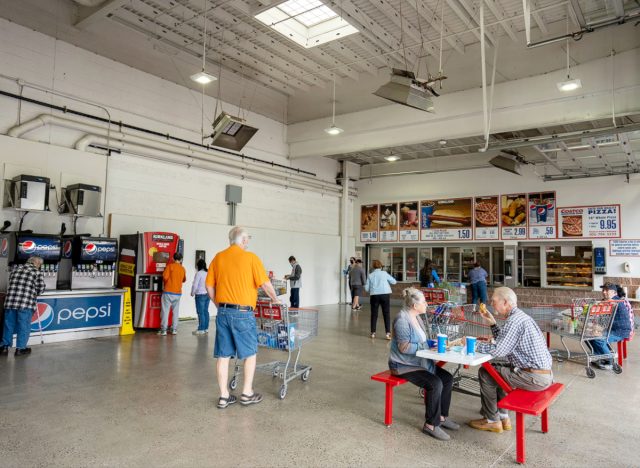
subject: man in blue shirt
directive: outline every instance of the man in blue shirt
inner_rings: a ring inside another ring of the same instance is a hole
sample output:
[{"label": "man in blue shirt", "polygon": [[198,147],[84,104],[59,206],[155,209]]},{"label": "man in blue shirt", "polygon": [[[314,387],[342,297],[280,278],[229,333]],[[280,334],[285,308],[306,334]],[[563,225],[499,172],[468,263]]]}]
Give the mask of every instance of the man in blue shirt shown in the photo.
[{"label": "man in blue shirt", "polygon": [[485,269],[481,267],[479,263],[475,261],[474,266],[469,272],[468,276],[472,291],[472,303],[476,304],[479,298],[481,303],[487,304],[487,283],[486,281],[488,274]]}]

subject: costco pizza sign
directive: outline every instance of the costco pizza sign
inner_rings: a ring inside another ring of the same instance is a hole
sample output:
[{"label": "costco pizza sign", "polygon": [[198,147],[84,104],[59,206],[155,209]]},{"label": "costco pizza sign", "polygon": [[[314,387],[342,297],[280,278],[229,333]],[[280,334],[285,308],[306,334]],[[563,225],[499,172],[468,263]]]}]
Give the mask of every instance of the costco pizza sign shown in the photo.
[{"label": "costco pizza sign", "polygon": [[597,205],[593,206],[565,207],[558,209],[558,225],[559,237],[568,239],[573,238],[617,238],[621,237],[620,212],[620,205]]}]

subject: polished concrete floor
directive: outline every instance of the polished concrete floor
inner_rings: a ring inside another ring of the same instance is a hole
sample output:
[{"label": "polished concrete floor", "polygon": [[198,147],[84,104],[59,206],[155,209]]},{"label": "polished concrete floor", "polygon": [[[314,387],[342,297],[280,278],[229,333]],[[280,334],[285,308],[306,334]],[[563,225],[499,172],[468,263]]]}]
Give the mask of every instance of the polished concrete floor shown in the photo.
[{"label": "polished concrete floor", "polygon": [[[369,310],[353,313],[344,306],[321,306],[319,336],[303,348],[302,360],[314,366],[308,382],[292,381],[284,401],[277,398],[280,383],[269,376],[257,373],[255,387],[266,396],[261,404],[248,407],[233,405],[224,410],[215,409],[218,395],[212,353],[214,337],[192,337],[195,321],[181,322],[178,336],[161,337],[143,332],[131,337],[96,339],[37,346],[30,357],[0,357],[0,467],[54,466],[418,466],[514,466],[515,454],[515,431],[496,434],[479,432],[464,426],[454,433],[450,442],[439,442],[420,433],[424,411],[416,388],[407,384],[396,389],[393,427],[383,425],[384,385],[370,380],[370,375],[386,369],[389,343],[382,338],[369,339]],[[637,340],[630,345],[630,356],[621,375],[598,370],[596,379],[586,379],[583,366],[567,362],[553,365],[557,379],[568,387],[550,411],[550,434],[539,433],[539,420],[528,417],[527,450],[528,466],[640,466],[640,372]],[[461,423],[478,416],[479,398],[454,392],[451,417]],[[260,349],[258,363],[283,358],[284,352]]]}]

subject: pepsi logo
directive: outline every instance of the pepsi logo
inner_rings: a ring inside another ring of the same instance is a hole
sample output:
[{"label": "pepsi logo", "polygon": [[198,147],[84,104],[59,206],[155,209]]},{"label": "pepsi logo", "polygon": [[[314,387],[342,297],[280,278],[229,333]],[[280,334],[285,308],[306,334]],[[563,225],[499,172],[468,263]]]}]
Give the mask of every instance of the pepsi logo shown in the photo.
[{"label": "pepsi logo", "polygon": [[544,214],[546,212],[547,208],[546,206],[542,206],[537,208],[537,213],[540,214]]},{"label": "pepsi logo", "polygon": [[67,240],[64,245],[63,252],[63,256],[66,258],[70,258],[72,253],[72,242],[69,240]]},{"label": "pepsi logo", "polygon": [[27,240],[19,244],[19,249],[23,252],[27,254],[28,254],[32,253],[36,251],[37,246],[35,242],[31,240]]},{"label": "pepsi logo", "polygon": [[38,302],[35,310],[32,315],[31,324],[31,331],[38,331],[41,326],[42,331],[49,327],[52,323],[54,319],[54,312],[52,308],[49,304],[45,303]]},{"label": "pepsi logo", "polygon": [[0,256],[5,256],[7,252],[8,248],[8,241],[6,238],[2,238],[0,250]]},{"label": "pepsi logo", "polygon": [[84,252],[89,255],[94,255],[97,251],[98,249],[95,243],[89,243],[84,246]]}]

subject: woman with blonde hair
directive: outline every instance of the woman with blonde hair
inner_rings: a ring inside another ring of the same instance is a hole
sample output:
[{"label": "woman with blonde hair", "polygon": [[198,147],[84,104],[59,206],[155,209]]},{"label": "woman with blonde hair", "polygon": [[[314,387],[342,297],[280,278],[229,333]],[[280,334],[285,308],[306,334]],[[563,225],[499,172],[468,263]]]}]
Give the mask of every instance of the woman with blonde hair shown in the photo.
[{"label": "woman with blonde hair", "polygon": [[451,438],[443,429],[458,430],[460,426],[448,418],[453,384],[453,378],[451,374],[442,368],[436,366],[433,360],[422,358],[416,356],[417,351],[427,347],[426,341],[427,337],[422,320],[417,317],[426,313],[427,303],[421,290],[411,287],[403,290],[403,307],[395,319],[393,326],[393,334],[389,359],[389,367],[392,374],[398,375],[425,390],[425,421],[422,432],[436,439],[445,441]]}]

